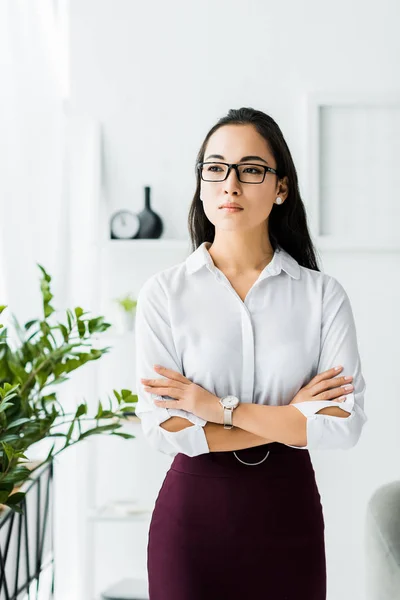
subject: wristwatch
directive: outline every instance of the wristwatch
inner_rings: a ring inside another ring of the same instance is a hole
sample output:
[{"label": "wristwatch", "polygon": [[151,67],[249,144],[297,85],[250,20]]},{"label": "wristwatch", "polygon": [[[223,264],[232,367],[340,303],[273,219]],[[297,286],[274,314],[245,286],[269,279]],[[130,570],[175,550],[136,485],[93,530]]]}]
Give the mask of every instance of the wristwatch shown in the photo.
[{"label": "wristwatch", "polygon": [[239,405],[240,401],[236,396],[232,395],[227,396],[223,397],[218,401],[224,409],[224,429],[229,429],[233,428],[233,422],[232,418],[233,416],[233,410]]}]

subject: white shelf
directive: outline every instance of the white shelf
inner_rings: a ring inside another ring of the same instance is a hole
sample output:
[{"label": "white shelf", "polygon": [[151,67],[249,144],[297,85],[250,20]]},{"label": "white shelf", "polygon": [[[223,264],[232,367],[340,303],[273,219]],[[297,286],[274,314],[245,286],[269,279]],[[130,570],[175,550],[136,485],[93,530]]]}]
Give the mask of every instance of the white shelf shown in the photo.
[{"label": "white shelf", "polygon": [[138,249],[147,249],[151,248],[158,249],[162,248],[171,249],[191,249],[191,241],[188,239],[166,239],[160,238],[158,239],[141,239],[119,240],[109,239],[101,243],[101,248],[108,250],[121,249],[125,250]]},{"label": "white shelf", "polygon": [[151,517],[154,507],[138,507],[136,512],[125,512],[127,513],[120,512],[107,505],[96,509],[88,510],[87,512],[87,516],[90,520],[99,522],[106,521],[130,521],[139,522],[148,521]]}]

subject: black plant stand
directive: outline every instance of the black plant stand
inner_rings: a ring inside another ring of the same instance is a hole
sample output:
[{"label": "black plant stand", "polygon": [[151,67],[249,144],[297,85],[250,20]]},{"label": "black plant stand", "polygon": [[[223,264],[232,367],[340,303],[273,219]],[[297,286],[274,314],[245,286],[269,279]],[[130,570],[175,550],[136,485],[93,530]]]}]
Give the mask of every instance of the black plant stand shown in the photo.
[{"label": "black plant stand", "polygon": [[50,599],[54,597],[54,551],[53,528],[53,463],[49,462],[36,470],[20,489],[27,494],[20,506],[24,512],[20,514],[13,511],[7,507],[0,515],[0,600],[20,600],[24,598],[31,600],[38,600],[39,596]]}]

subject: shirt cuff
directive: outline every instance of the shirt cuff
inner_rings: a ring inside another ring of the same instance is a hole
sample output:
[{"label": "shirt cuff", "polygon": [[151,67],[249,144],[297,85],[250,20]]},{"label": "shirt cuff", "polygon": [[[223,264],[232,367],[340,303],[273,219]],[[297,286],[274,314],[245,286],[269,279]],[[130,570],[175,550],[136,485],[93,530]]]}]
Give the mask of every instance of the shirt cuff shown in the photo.
[{"label": "shirt cuff", "polygon": [[[204,427],[197,423],[176,432],[171,432],[159,426],[170,418],[169,409],[158,407],[154,410],[146,411],[137,410],[136,412],[141,422],[143,432],[152,447],[161,452],[172,456],[181,453],[191,457],[210,452],[205,434]],[[187,413],[192,419],[197,416]],[[170,410],[179,412],[179,408]],[[181,411],[186,413],[188,411]]]},{"label": "shirt cuff", "polygon": [[194,414],[189,412],[182,409],[171,409],[169,408],[165,410],[167,410],[170,416],[176,416],[184,418],[196,425],[201,425],[199,426],[204,427],[207,422],[207,421]]},{"label": "shirt cuff", "polygon": [[[159,421],[159,423],[163,422],[172,416],[176,416],[184,418],[188,420],[194,424],[204,427],[207,421],[192,413],[188,411],[182,409],[168,408],[164,408],[159,406],[156,408],[161,408],[163,412],[162,415],[162,421]],[[162,401],[167,397],[156,394],[151,394],[153,401],[154,399]]]},{"label": "shirt cuff", "polygon": [[315,414],[320,410],[326,407],[333,406],[337,406],[347,412],[352,413],[354,408],[354,392],[346,395],[346,400],[341,402],[337,402],[333,400],[323,401],[308,401],[297,403],[290,404],[299,410],[303,415],[307,417],[311,416]]},{"label": "shirt cuff", "polygon": [[297,446],[288,444],[284,444],[290,447],[298,449],[305,449],[303,450],[317,448],[323,433],[323,429],[321,428],[314,427],[312,422],[317,419],[317,415],[307,416],[306,414],[307,418],[306,424],[307,438],[307,445],[303,446]]},{"label": "shirt cuff", "polygon": [[[163,438],[168,442],[168,448],[170,447],[174,449],[175,453],[182,453],[190,457],[192,457],[207,453],[210,453],[204,428],[198,425],[194,425],[193,427],[188,427],[176,432],[169,432],[169,431],[159,427],[162,433]],[[160,450],[162,450],[162,446],[161,444]]]},{"label": "shirt cuff", "polygon": [[[329,401],[308,401],[290,404],[297,408],[307,419],[307,445],[303,446],[297,446],[286,444],[288,446],[299,449],[314,449],[319,447],[319,444],[323,434],[323,428],[314,426],[311,421],[316,420],[318,411],[326,407],[337,406],[342,409],[351,414],[354,410],[354,392],[346,395],[346,400],[342,402]],[[328,415],[319,415],[322,416],[326,416],[332,418]],[[335,418],[342,418],[340,417],[332,417]]]}]

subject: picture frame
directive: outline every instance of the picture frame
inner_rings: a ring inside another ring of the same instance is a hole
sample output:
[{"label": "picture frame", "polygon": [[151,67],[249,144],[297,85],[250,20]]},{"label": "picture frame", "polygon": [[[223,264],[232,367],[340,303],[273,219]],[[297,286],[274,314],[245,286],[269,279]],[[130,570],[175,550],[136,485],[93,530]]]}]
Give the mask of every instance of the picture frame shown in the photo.
[{"label": "picture frame", "polygon": [[316,244],[320,250],[363,252],[367,251],[396,252],[400,251],[400,232],[398,226],[400,218],[400,202],[397,191],[400,187],[400,170],[396,167],[400,159],[400,93],[368,93],[310,92],[307,97],[308,161],[308,192],[307,213]]}]

